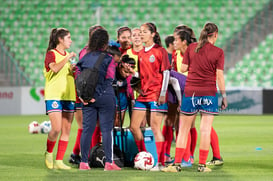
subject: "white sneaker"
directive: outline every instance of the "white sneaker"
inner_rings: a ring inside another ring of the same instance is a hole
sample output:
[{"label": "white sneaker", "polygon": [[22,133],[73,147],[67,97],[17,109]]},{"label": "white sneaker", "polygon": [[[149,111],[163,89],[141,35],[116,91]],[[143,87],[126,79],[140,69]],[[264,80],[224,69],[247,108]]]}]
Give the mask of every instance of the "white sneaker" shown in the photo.
[{"label": "white sneaker", "polygon": [[152,171],[160,171],[164,168],[166,167],[164,166],[160,163],[158,163],[151,169],[149,170]]}]

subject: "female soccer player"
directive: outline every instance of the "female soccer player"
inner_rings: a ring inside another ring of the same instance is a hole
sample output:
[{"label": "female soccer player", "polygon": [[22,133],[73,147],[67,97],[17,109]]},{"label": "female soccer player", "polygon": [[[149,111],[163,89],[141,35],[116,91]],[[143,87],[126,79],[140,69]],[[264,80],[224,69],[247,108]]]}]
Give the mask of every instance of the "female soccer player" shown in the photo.
[{"label": "female soccer player", "polygon": [[[46,112],[48,115],[51,122],[52,128],[48,135],[47,140],[47,149],[45,153],[45,163],[48,169],[54,169],[63,169],[67,170],[72,168],[63,163],[63,159],[68,143],[71,126],[73,119],[73,115],[75,107],[75,87],[73,73],[73,68],[69,60],[77,55],[73,52],[69,53],[65,50],[70,48],[72,42],[70,33],[67,29],[63,28],[54,28],[51,32],[48,46],[44,63],[45,67],[44,66],[45,86],[45,96]],[[60,133],[60,136],[58,145],[58,149],[55,162],[53,165],[53,151],[56,141]]]},{"label": "female soccer player", "polygon": [[225,109],[227,105],[224,76],[223,74],[224,66],[224,54],[223,50],[215,46],[214,45],[218,37],[218,27],[212,23],[207,23],[204,27],[200,34],[199,42],[191,44],[186,51],[181,68],[182,72],[189,71],[182,101],[180,120],[181,121],[177,140],[175,158],[175,164],[170,166],[162,171],[175,172],[180,171],[180,164],[185,151],[188,134],[192,123],[195,119],[198,112],[201,112],[201,118],[200,131],[201,135],[199,151],[199,159],[198,172],[211,172],[210,168],[206,167],[206,160],[208,155],[210,143],[210,136],[214,115],[218,115],[218,104],[216,80],[221,94],[222,94],[222,100],[221,109]]},{"label": "female soccer player", "polygon": [[122,55],[127,50],[130,48],[131,38],[131,29],[129,27],[125,26],[124,27],[120,27],[117,31],[117,42],[120,44],[120,48],[119,48]]},{"label": "female soccer player", "polygon": [[[76,111],[74,115],[77,122],[78,128],[76,140],[73,150],[73,151],[70,156],[69,161],[72,165],[73,164],[79,165],[81,161],[80,152],[80,143],[82,131],[82,124],[83,120],[82,113],[83,104],[80,100],[76,94],[76,103],[75,105]],[[91,143],[91,147],[95,146],[98,142],[100,142],[101,135],[99,125],[97,125],[94,132]],[[98,29],[104,29],[102,26],[98,25],[94,25],[89,28],[89,37],[91,37],[94,31]],[[87,51],[88,45],[87,45],[80,51],[79,56],[79,60],[81,60],[84,55],[85,55]],[[75,66],[76,69],[74,73],[74,77],[77,78],[75,77],[79,74],[79,70]]]},{"label": "female soccer player", "polygon": [[114,125],[118,127],[120,126],[120,122],[121,120],[121,125],[123,125],[125,113],[129,105],[134,99],[133,89],[131,88],[130,83],[132,76],[133,72],[130,70],[134,69],[135,65],[135,60],[127,55],[123,55],[121,59],[121,62],[119,62],[116,69],[116,73],[115,78],[113,83],[116,95],[116,105],[117,109],[116,110],[115,123]]},{"label": "female soccer player", "polygon": [[79,169],[82,170],[89,170],[90,168],[88,164],[88,157],[90,149],[90,143],[92,135],[96,125],[98,119],[99,121],[103,139],[103,146],[105,154],[105,164],[104,171],[117,170],[121,170],[113,161],[113,144],[112,142],[113,138],[112,133],[114,121],[115,107],[115,96],[112,84],[114,78],[116,65],[112,57],[104,51],[107,49],[108,44],[109,36],[107,31],[103,29],[99,29],[94,31],[88,42],[87,54],[77,63],[78,68],[81,71],[87,68],[92,68],[102,53],[106,54],[99,68],[99,75],[98,82],[96,86],[94,97],[90,102],[84,102],[83,113],[83,129],[81,139],[81,150],[82,158]]},{"label": "female soccer player", "polygon": [[[136,64],[135,63],[134,69],[131,70],[134,71],[133,77],[138,77],[138,55],[140,51],[144,48],[142,42],[140,34],[140,28],[134,28],[132,31],[131,39],[132,41],[132,45],[130,49],[128,49],[125,53],[130,56],[129,57],[134,59]],[[146,118],[142,121],[141,127],[145,127],[146,125]],[[138,96],[137,92],[135,90],[134,92],[134,98],[136,99]],[[131,118],[131,110],[129,106],[129,114]]]},{"label": "female soccer player", "polygon": [[[212,126],[211,135],[211,145],[213,154],[213,158],[209,163],[208,161],[207,165],[221,165],[224,163],[222,158],[220,154],[219,142],[217,133],[216,132]],[[192,165],[194,162],[194,154],[197,141],[197,131],[195,125],[195,120],[192,124],[190,131],[189,139],[191,143],[190,144],[190,158]],[[173,62],[174,67],[178,67],[178,69],[177,71],[181,72],[181,70],[180,68],[182,63],[183,57],[183,55],[185,51],[185,48],[184,51],[177,50],[175,55],[174,56]],[[182,30],[185,31],[190,34],[191,38],[191,42],[196,42],[195,34],[191,28],[185,25],[180,25],[176,27],[174,31],[174,35],[175,37],[176,33]],[[185,158],[183,158],[182,162],[182,166],[185,165],[191,166],[190,165],[189,161],[188,164]],[[186,152],[187,153],[185,157],[187,158],[188,153]],[[187,75],[187,71],[186,74],[184,75]]]},{"label": "female soccer player", "polygon": [[147,112],[150,112],[150,122],[151,128],[154,133],[159,163],[151,170],[153,171],[158,171],[161,169],[161,165],[164,165],[164,138],[161,132],[161,125],[164,114],[162,113],[167,112],[166,93],[169,80],[169,74],[170,64],[168,59],[168,55],[165,49],[161,46],[161,42],[160,37],[156,29],[156,26],[152,23],[145,23],[140,27],[141,33],[141,38],[143,43],[145,44],[145,48],[139,52],[139,76],[141,80],[141,88],[142,94],[138,96],[134,106],[131,120],[130,129],[134,135],[135,141],[139,151],[144,151],[146,150],[142,133],[140,127],[140,125],[145,116]]},{"label": "female soccer player", "polygon": [[[170,151],[171,145],[173,138],[173,125],[174,127],[174,124],[178,134],[178,124],[179,112],[175,111],[177,110],[177,106],[181,105],[181,102],[173,101],[168,101],[168,108],[169,106],[167,117],[166,117],[162,132],[166,141],[165,154],[165,161],[166,163],[170,163],[173,161],[170,157]],[[176,55],[183,57],[184,54],[187,48],[192,42],[191,35],[185,31],[181,30],[181,31],[176,32],[174,38],[174,44],[175,50],[179,50],[179,55]],[[187,153],[183,159],[182,166],[185,167],[189,167],[191,166],[191,162],[189,161],[190,157],[190,147],[189,145],[186,154]],[[189,140],[189,144],[191,143],[191,140]],[[170,90],[173,87],[169,87]],[[184,87],[181,88],[184,89]]]},{"label": "female soccer player", "polygon": [[132,40],[132,47],[126,51],[126,54],[130,57],[134,59],[136,63],[134,71],[137,72],[138,72],[138,56],[139,52],[143,49],[143,45],[141,39],[140,33],[140,29],[138,28],[134,28],[132,31],[131,42]]}]

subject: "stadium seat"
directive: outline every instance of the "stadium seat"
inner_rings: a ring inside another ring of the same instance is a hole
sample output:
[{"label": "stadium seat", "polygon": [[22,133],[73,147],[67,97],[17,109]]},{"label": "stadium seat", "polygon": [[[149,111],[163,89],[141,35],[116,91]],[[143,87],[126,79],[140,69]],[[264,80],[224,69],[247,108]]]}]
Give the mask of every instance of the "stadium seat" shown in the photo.
[{"label": "stadium seat", "polygon": [[[139,26],[143,23],[149,21],[155,22],[163,40],[166,35],[172,34],[174,27],[180,24],[185,24],[192,27],[197,37],[206,22],[209,21],[216,23],[219,27],[220,36],[215,45],[222,47],[225,43],[233,34],[241,29],[243,25],[270,0],[262,0],[258,1],[250,0],[208,0],[204,1],[194,0],[190,1],[182,0],[156,0],[152,1],[140,0],[128,0],[102,1],[92,0],[88,1],[68,0],[59,1],[53,0],[41,1],[43,0],[18,0],[10,1],[6,0],[1,2],[0,11],[0,27],[1,39],[14,55],[14,57],[24,69],[29,76],[31,72],[25,62],[43,62],[46,49],[51,28],[62,26],[68,28],[71,32],[73,43],[70,51],[78,52],[86,43],[88,38],[88,28],[98,22],[97,17],[95,13],[98,7],[102,7],[102,13],[100,18],[100,22],[109,32],[111,39],[116,39],[116,31],[119,26],[127,25],[133,28]],[[256,57],[251,54],[247,61],[248,62],[258,58],[267,61],[272,58],[272,51],[268,42],[272,42],[272,36],[271,34],[257,50],[263,54],[263,57]],[[39,85],[41,83],[42,71],[38,71],[36,76],[31,75],[30,78]],[[228,79],[237,84],[241,78],[237,79],[232,73],[228,72],[227,75]],[[32,65],[42,70],[44,64],[36,63]],[[242,70],[240,64],[238,70]],[[257,66],[255,62],[253,67]],[[237,72],[237,64],[235,68]],[[35,51],[35,56],[32,55]],[[257,55],[257,52],[252,53]]]}]

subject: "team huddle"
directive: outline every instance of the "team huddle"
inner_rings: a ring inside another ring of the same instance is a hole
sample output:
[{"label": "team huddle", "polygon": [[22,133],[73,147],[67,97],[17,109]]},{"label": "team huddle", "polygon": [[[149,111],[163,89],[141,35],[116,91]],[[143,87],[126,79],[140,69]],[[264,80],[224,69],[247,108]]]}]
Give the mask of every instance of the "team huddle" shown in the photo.
[{"label": "team huddle", "polygon": [[[105,171],[122,170],[113,160],[113,126],[122,126],[127,109],[130,120],[130,128],[139,152],[146,151],[144,139],[141,128],[150,126],[154,136],[158,161],[150,171],[177,172],[181,171],[183,167],[192,167],[197,140],[197,132],[195,126],[195,121],[197,113],[201,114],[198,172],[208,172],[212,170],[206,165],[223,165],[223,160],[220,153],[218,137],[212,126],[214,118],[219,112],[217,86],[222,96],[221,109],[225,109],[227,105],[224,76],[224,51],[214,45],[218,36],[218,27],[213,23],[206,23],[197,42],[193,29],[185,25],[180,25],[176,27],[173,34],[165,39],[167,50],[162,46],[160,36],[154,23],[144,23],[138,28],[120,27],[117,32],[117,42],[109,41],[108,31],[103,27],[98,25],[90,27],[87,45],[80,51],[78,63],[70,62],[71,58],[76,57],[74,52],[67,52],[72,42],[70,32],[64,28],[56,28],[52,30],[46,55],[44,73],[46,81],[45,86],[45,95],[46,111],[51,121],[52,129],[48,135],[45,156],[45,163],[48,169],[71,169],[71,167],[63,163],[63,158],[67,148],[71,126],[74,116],[78,125],[78,130],[75,144],[69,162],[78,165],[80,170],[90,170],[88,160],[90,149],[102,140],[103,149],[105,153]],[[83,70],[97,66],[97,62],[101,62],[98,67],[98,78],[92,99],[87,101],[76,95],[75,80]],[[170,153],[174,130],[176,134],[176,141],[175,156],[172,160]],[[55,163],[53,157],[53,150],[59,136],[58,148]],[[213,159],[206,163],[210,146],[213,152]]]}]

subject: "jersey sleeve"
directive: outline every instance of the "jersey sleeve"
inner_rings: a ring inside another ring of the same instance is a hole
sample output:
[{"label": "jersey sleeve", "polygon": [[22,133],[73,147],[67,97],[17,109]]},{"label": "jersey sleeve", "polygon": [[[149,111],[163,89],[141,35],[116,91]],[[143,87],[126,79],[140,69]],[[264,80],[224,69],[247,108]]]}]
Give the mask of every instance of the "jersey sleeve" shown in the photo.
[{"label": "jersey sleeve", "polygon": [[116,67],[117,65],[112,57],[111,56],[111,61],[107,69],[106,76],[105,78],[108,79],[114,79],[115,77]]},{"label": "jersey sleeve", "polygon": [[47,72],[50,70],[49,64],[54,62],[55,64],[55,56],[54,52],[50,51],[49,50],[46,54],[44,64],[45,67]]},{"label": "jersey sleeve", "polygon": [[[190,48],[190,46],[189,46],[184,54],[183,58],[182,63],[183,64],[189,65],[189,60],[190,62],[189,58]],[[181,67],[180,66],[180,68],[181,68]]]},{"label": "jersey sleeve", "polygon": [[163,48],[161,49],[162,57],[161,72],[163,72],[163,71],[171,69],[171,66],[169,60],[167,51]]},{"label": "jersey sleeve", "polygon": [[224,53],[222,49],[221,49],[220,53],[219,58],[217,61],[217,63],[216,68],[222,70],[224,70]]}]

